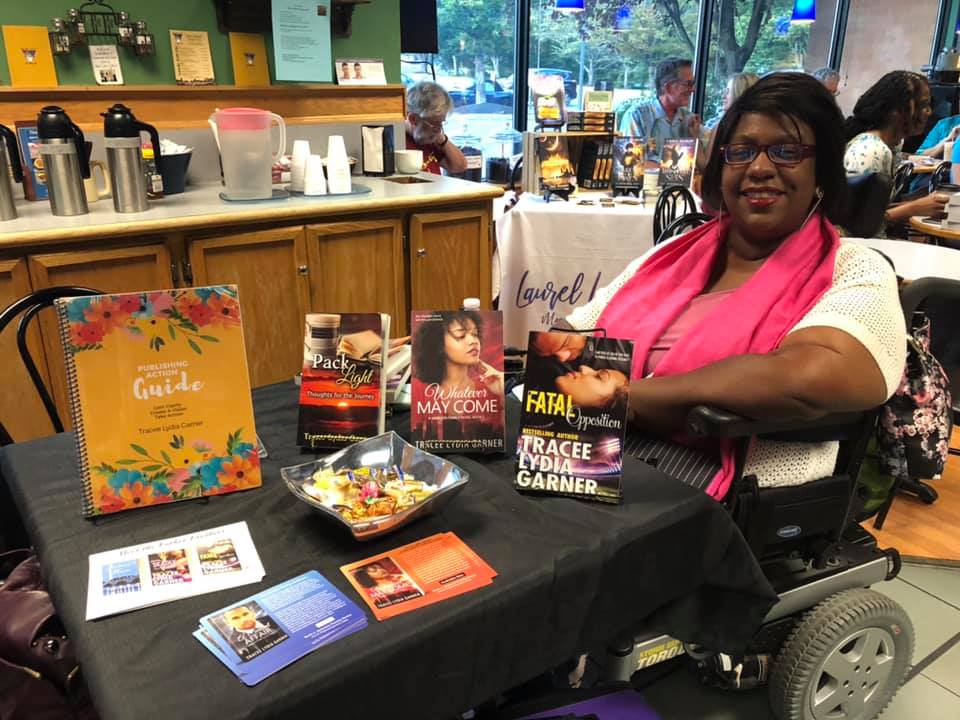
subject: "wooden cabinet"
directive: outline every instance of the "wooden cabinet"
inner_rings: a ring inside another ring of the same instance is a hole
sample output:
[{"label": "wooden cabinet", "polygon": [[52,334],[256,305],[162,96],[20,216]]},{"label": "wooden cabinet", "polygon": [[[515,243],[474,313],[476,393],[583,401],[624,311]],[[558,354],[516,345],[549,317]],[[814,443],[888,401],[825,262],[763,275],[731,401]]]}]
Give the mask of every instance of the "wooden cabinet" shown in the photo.
[{"label": "wooden cabinet", "polygon": [[[63,239],[44,252],[28,244],[5,250],[0,242],[0,309],[33,290],[59,285],[86,286],[106,293],[232,283],[239,287],[251,384],[257,387],[289,379],[301,370],[304,317],[308,312],[385,312],[391,314],[394,337],[409,333],[409,310],[457,308],[464,297],[477,296],[488,306],[491,288],[490,200],[475,200],[420,212],[407,206],[376,208],[310,222],[318,216],[259,221],[260,225],[213,231],[177,225],[147,236]],[[16,353],[16,331],[14,326],[0,335],[0,356],[8,370],[0,400],[0,418],[16,441],[47,435],[53,429]],[[27,338],[66,427],[70,425],[61,341],[54,311],[45,311]]]},{"label": "wooden cabinet", "polygon": [[[170,254],[165,244],[157,243],[130,247],[78,250],[54,253],[30,255],[28,259],[30,280],[34,290],[61,285],[83,286],[106,292],[128,292],[147,289],[169,288],[173,286]],[[69,410],[62,347],[56,318],[52,312],[44,312],[40,317],[42,340],[50,380],[49,387],[65,427],[70,427]]]},{"label": "wooden cabinet", "polygon": [[186,278],[190,285],[234,284],[238,286],[244,329],[244,336],[252,386],[256,387],[290,379],[302,368],[304,314],[309,311],[308,258],[302,225],[251,232],[200,238],[187,238],[187,251],[192,270],[192,279]]},{"label": "wooden cabinet", "polygon": [[[3,359],[3,390],[0,394],[0,420],[13,439],[19,441],[50,434],[53,429],[42,403],[20,358],[17,347],[17,318],[0,335],[0,355]],[[27,262],[23,258],[0,261],[0,308],[5,308],[31,291]],[[27,336],[27,346],[45,383],[49,387],[45,356],[42,349],[38,323],[35,319]]]},{"label": "wooden cabinet", "polygon": [[458,308],[464,297],[479,297],[485,307],[489,307],[491,292],[491,247],[489,231],[489,211],[486,207],[468,210],[445,212],[417,213],[411,215],[409,253],[411,296],[411,310]]},{"label": "wooden cabinet", "polygon": [[311,311],[360,312],[384,312],[391,315],[391,335],[400,336],[407,334],[409,315],[406,303],[402,221],[400,217],[328,223],[307,226],[306,235],[310,267]]}]

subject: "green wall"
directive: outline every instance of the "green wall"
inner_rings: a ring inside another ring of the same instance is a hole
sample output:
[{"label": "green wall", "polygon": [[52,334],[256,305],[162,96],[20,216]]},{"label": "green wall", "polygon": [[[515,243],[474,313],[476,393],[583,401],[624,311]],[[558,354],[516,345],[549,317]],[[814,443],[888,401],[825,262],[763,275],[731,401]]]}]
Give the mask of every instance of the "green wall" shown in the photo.
[{"label": "green wall", "polygon": [[[114,9],[127,11],[133,20],[145,20],[148,28],[155,36],[156,54],[148,57],[136,57],[131,48],[118,48],[125,84],[175,84],[168,30],[172,29],[205,30],[209,33],[211,51],[217,83],[229,85],[234,82],[228,35],[217,30],[214,0],[109,0]],[[370,4],[357,6],[354,12],[351,37],[332,40],[333,57],[383,58],[388,83],[400,83],[399,0],[373,0]],[[0,0],[0,25],[47,25],[52,17],[65,17],[68,8],[81,6],[83,0]],[[68,55],[54,58],[60,85],[95,85],[87,49],[78,48]],[[0,53],[0,83],[10,85],[5,51]],[[273,81],[272,38],[268,32],[265,37],[270,63],[270,74]]]}]

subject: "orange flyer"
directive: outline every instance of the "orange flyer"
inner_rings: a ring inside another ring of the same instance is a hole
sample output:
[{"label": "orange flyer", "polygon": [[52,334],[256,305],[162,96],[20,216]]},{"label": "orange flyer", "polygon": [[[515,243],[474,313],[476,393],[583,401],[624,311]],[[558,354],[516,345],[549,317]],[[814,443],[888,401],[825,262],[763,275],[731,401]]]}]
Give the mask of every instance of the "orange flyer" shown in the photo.
[{"label": "orange flyer", "polygon": [[56,301],[66,366],[79,469],[84,487],[83,515],[88,516],[252,488],[262,484],[237,287],[230,285],[67,298]]},{"label": "orange flyer", "polygon": [[371,609],[378,620],[384,620],[489,585],[497,573],[453,533],[442,533],[357,562],[342,566],[341,571]]}]

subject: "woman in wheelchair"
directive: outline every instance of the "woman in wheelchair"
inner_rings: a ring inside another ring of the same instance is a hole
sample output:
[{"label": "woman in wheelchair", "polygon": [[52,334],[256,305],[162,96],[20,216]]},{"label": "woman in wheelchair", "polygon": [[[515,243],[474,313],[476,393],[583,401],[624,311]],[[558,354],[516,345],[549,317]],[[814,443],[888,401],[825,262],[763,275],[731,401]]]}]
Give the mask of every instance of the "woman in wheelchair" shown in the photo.
[{"label": "woman in wheelchair", "polygon": [[[720,121],[703,180],[703,201],[720,212],[714,221],[656,247],[628,265],[624,272],[566,319],[572,329],[604,328],[608,336],[634,341],[634,365],[629,390],[630,423],[637,432],[669,437],[682,445],[694,444],[682,435],[686,414],[695,405],[711,405],[757,420],[813,419],[831,412],[865,410],[881,404],[895,391],[905,364],[905,328],[894,274],[883,257],[862,245],[842,243],[828,218],[840,206],[845,185],[843,118],[832,96],[815,78],[797,73],[767,75],[743,94]],[[802,484],[833,473],[838,444],[755,441],[748,454],[744,474],[755,474],[761,487]],[[702,486],[713,498],[724,499],[735,472],[732,445],[706,448],[715,470]]]}]

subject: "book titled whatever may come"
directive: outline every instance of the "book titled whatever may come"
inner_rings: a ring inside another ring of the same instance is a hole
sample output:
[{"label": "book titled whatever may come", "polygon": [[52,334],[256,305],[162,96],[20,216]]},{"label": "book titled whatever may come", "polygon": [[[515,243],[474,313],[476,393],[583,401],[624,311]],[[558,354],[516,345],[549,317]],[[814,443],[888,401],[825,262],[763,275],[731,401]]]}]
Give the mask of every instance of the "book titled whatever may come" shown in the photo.
[{"label": "book titled whatever may come", "polygon": [[252,488],[262,484],[237,288],[231,285],[67,298],[55,301],[65,355],[72,417],[83,489],[83,515],[88,516]]},{"label": "book titled whatever may come", "polygon": [[622,453],[626,426],[627,400],[633,344],[629,341],[564,333],[530,332],[520,431],[517,443],[517,462],[514,486],[521,491],[564,495],[584,499],[615,503],[621,500]]},{"label": "book titled whatever may come", "polygon": [[505,444],[502,312],[489,310],[460,310],[456,311],[413,311],[412,318],[411,442],[416,446],[431,452],[504,452]]}]

